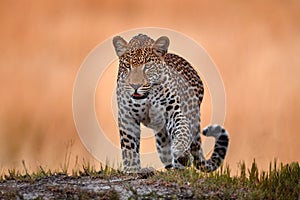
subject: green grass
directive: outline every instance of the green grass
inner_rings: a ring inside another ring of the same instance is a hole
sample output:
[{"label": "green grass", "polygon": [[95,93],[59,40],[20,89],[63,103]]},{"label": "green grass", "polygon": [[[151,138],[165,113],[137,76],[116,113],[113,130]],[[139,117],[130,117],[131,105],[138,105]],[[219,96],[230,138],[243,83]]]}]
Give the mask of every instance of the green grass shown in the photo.
[{"label": "green grass", "polygon": [[[223,166],[215,172],[211,173],[205,173],[199,172],[193,168],[188,168],[184,170],[175,170],[159,171],[155,172],[153,176],[147,178],[147,184],[156,184],[160,187],[171,188],[178,188],[182,191],[186,191],[191,193],[192,197],[196,198],[213,199],[300,199],[300,168],[299,163],[295,162],[288,164],[279,164],[275,161],[271,163],[268,171],[260,171],[257,166],[255,160],[248,169],[243,161],[239,166],[238,174],[232,175],[229,166]],[[61,175],[78,178],[84,176],[95,178],[109,179],[116,176],[125,177],[127,176],[119,170],[115,170],[107,166],[100,165],[98,169],[88,163],[82,165],[82,168],[74,170],[70,173],[65,169],[51,171],[50,169],[46,170],[41,167],[32,173],[29,173],[23,160],[24,170],[24,174],[14,169],[8,170],[6,174],[0,176],[0,180],[2,183],[8,180],[25,181],[34,181],[52,176]],[[141,196],[132,188],[133,199],[150,197],[157,198],[163,198],[159,195],[155,191],[145,195]]]},{"label": "green grass", "polygon": [[196,193],[194,195],[200,195],[208,191],[215,194],[216,199],[218,197],[222,199],[296,199],[300,199],[300,168],[299,163],[294,162],[289,164],[285,164],[280,163],[278,167],[276,160],[270,164],[269,170],[260,172],[255,161],[254,161],[249,169],[246,169],[245,163],[241,163],[239,169],[239,175],[232,175],[229,167],[222,166],[220,169],[212,173],[200,173],[191,167],[184,170],[174,170],[163,172],[157,172],[155,176],[152,179],[160,180],[164,184],[177,184],[182,187],[187,186],[194,188]]},{"label": "green grass", "polygon": [[25,172],[20,172],[19,170],[13,169],[8,169],[6,173],[0,175],[0,183],[2,183],[8,180],[23,181],[33,181],[48,177],[61,175],[64,176],[76,178],[84,176],[88,176],[94,178],[104,178],[106,179],[111,177],[116,176],[124,175],[121,170],[116,170],[112,168],[107,165],[104,165],[100,164],[100,166],[98,170],[88,162],[83,164],[81,168],[82,169],[73,169],[69,174],[68,169],[64,168],[53,170],[49,169],[45,169],[41,166],[34,171],[35,172],[30,173],[27,168],[24,159],[22,162],[24,170],[23,171]]}]

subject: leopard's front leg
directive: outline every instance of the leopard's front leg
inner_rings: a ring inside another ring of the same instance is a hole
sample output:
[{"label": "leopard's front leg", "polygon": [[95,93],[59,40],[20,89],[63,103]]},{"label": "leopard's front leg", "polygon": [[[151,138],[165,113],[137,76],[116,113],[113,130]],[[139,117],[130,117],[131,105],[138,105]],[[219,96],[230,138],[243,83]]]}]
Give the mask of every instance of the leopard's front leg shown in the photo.
[{"label": "leopard's front leg", "polygon": [[137,173],[141,169],[140,164],[140,156],[139,152],[140,142],[140,124],[135,121],[134,119],[126,118],[119,117],[119,126],[120,138],[122,154],[123,166],[125,172],[128,173]]},{"label": "leopard's front leg", "polygon": [[184,168],[192,163],[192,157],[190,153],[190,146],[192,139],[189,129],[189,126],[188,121],[186,118],[179,109],[173,112],[173,113],[168,116],[170,116],[167,124],[167,128],[168,132],[171,137],[172,160],[172,164],[174,168]]}]

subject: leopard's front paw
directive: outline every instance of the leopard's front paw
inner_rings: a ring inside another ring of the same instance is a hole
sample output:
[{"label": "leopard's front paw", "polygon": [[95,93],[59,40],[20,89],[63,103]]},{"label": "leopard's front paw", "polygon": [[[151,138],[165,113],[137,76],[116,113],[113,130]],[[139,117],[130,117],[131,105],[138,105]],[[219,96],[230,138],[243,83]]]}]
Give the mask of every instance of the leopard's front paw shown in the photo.
[{"label": "leopard's front paw", "polygon": [[124,170],[123,171],[128,174],[136,174],[142,169],[140,167],[136,167],[130,166],[132,167],[124,167]]},{"label": "leopard's front paw", "polygon": [[129,175],[131,175],[135,177],[142,178],[142,179],[147,178],[154,175],[155,171],[155,169],[151,167],[146,167],[148,168],[141,168],[137,170],[130,170],[130,171],[128,170],[124,172],[127,173]]}]

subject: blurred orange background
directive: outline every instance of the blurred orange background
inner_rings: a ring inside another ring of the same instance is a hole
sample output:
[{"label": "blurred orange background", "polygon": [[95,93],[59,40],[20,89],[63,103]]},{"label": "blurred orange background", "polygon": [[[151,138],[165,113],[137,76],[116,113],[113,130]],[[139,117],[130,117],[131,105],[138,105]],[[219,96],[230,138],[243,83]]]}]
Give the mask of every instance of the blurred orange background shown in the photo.
[{"label": "blurred orange background", "polygon": [[[40,165],[50,168],[60,168],[65,161],[66,152],[71,152],[70,168],[74,167],[76,156],[80,163],[83,159],[97,164],[83,146],[77,134],[72,117],[72,90],[77,71],[87,54],[99,43],[111,36],[128,29],[151,26],[169,28],[183,33],[193,38],[206,49],[217,65],[224,81],[227,95],[227,112],[225,127],[230,131],[231,143],[226,162],[235,169],[239,161],[244,160],[248,164],[255,158],[259,165],[264,168],[275,158],[283,162],[300,161],[298,153],[300,145],[300,132],[297,127],[300,120],[300,78],[300,1],[265,0],[241,1],[236,0],[224,1],[175,1],[171,0],[159,1],[112,1],[83,0],[67,1],[30,1],[2,0],[0,4],[0,166],[2,170],[13,167],[17,168],[21,167],[21,160],[25,160],[30,169]],[[209,103],[204,103],[202,109],[206,114],[202,115],[204,126],[209,122]],[[118,132],[112,127],[114,140],[118,140]]]}]

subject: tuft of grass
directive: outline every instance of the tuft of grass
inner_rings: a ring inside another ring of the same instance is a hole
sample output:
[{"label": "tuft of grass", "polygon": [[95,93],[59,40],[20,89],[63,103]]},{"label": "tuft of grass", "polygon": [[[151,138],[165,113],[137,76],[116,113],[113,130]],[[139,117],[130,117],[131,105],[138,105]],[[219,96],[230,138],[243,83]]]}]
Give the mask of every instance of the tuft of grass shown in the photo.
[{"label": "tuft of grass", "polygon": [[269,199],[299,199],[300,197],[300,170],[299,163],[293,163],[284,165],[281,163],[279,168],[277,168],[277,164],[275,160],[273,169],[271,165],[268,173],[262,173],[255,189],[255,190],[259,190],[264,198]]},{"label": "tuft of grass", "polygon": [[67,142],[66,145],[66,149],[64,158],[64,162],[61,168],[62,168],[61,170],[63,174],[67,175],[68,174],[70,162],[71,158],[72,148],[74,144],[74,142],[75,141],[71,140]]},{"label": "tuft of grass", "polygon": [[47,178],[53,176],[65,176],[69,177],[78,178],[84,176],[88,176],[94,178],[108,178],[114,176],[124,175],[122,171],[120,170],[116,170],[112,168],[107,165],[100,164],[99,168],[98,169],[93,165],[92,165],[84,160],[82,165],[81,168],[73,169],[70,173],[64,168],[53,170],[49,169],[45,169],[43,166],[39,166],[34,172],[30,172],[27,167],[25,162],[23,159],[22,164],[24,169],[23,172],[14,168],[6,170],[8,171],[1,174],[0,175],[0,183],[2,183],[9,180],[21,181],[25,181],[26,182],[39,180],[43,178]]}]

